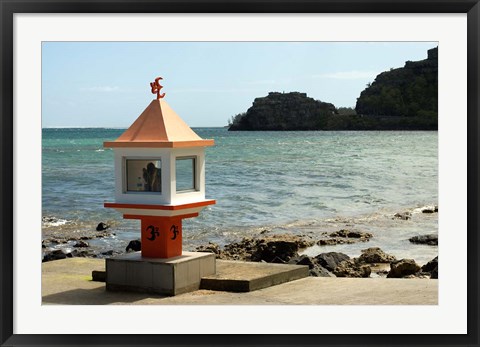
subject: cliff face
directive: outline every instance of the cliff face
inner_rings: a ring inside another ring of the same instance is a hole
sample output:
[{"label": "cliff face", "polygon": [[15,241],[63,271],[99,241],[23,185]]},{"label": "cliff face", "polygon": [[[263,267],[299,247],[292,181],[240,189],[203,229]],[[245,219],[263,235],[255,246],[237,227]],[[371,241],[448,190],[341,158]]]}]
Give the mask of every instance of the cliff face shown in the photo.
[{"label": "cliff face", "polygon": [[374,116],[382,118],[395,117],[406,117],[415,118],[419,123],[426,124],[430,124],[436,128],[437,124],[438,106],[438,47],[429,50],[427,59],[415,62],[408,61],[403,68],[394,69],[380,74],[376,77],[375,81],[368,86],[361,94],[356,103],[356,110],[358,115]]},{"label": "cliff face", "polygon": [[229,130],[312,130],[324,128],[328,117],[336,113],[336,109],[333,104],[322,102],[309,97],[304,93],[293,92],[287,93],[270,92],[268,96],[255,99],[252,106],[248,109],[246,113],[235,116],[232,120],[230,125]]}]

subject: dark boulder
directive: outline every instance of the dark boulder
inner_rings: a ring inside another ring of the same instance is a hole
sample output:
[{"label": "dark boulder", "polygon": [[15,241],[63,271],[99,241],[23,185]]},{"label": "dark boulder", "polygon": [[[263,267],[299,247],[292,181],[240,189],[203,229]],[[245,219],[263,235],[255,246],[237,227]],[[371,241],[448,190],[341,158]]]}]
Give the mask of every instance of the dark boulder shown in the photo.
[{"label": "dark boulder", "polygon": [[67,255],[61,250],[54,250],[52,251],[44,254],[44,256],[42,262],[45,262],[50,261],[63,259],[67,258]]},{"label": "dark boulder", "polygon": [[292,241],[274,240],[276,241],[272,241],[260,242],[255,250],[251,253],[251,261],[262,261],[280,263],[287,262],[293,257],[297,256],[299,254],[297,252],[299,248],[297,243]]},{"label": "dark boulder", "polygon": [[333,272],[337,277],[351,277],[364,278],[369,277],[371,273],[371,269],[368,265],[360,264],[351,259],[340,262]]},{"label": "dark boulder", "polygon": [[82,248],[89,247],[89,245],[86,241],[80,240],[74,243],[76,244],[73,244],[73,247],[78,248]]},{"label": "dark boulder", "polygon": [[221,259],[230,260],[253,261],[258,262],[262,261],[267,262],[287,263],[293,258],[298,256],[298,250],[315,244],[314,240],[309,237],[289,234],[278,234],[260,238],[244,238],[238,242],[226,244],[222,250],[217,254],[217,258]]},{"label": "dark boulder", "polygon": [[438,279],[438,256],[437,256],[426,264],[421,267],[422,272],[426,272],[430,273],[432,279]]},{"label": "dark boulder", "polygon": [[323,267],[319,265],[315,265],[312,269],[309,270],[310,276],[317,277],[334,277],[336,276]]},{"label": "dark boulder", "polygon": [[363,253],[359,256],[358,261],[358,262],[363,263],[389,263],[395,261],[396,261],[396,257],[385,253],[380,248],[376,247],[372,247],[361,251]]},{"label": "dark boulder", "polygon": [[298,249],[303,249],[314,245],[315,241],[310,236],[304,235],[282,234],[272,234],[274,235],[269,235],[262,238],[255,239],[260,243],[282,241],[294,243]]},{"label": "dark boulder", "polygon": [[391,269],[387,276],[387,278],[401,278],[407,276],[412,275],[420,271],[421,269],[419,265],[412,259],[401,259],[390,264]]},{"label": "dark boulder", "polygon": [[126,252],[132,251],[137,252],[137,251],[141,251],[141,241],[139,240],[134,240],[130,241],[126,248]]},{"label": "dark boulder", "polygon": [[93,256],[92,252],[91,252],[87,250],[80,250],[76,249],[71,252],[67,254],[67,256],[72,257],[91,257]]},{"label": "dark boulder", "polygon": [[422,213],[432,214],[433,213],[438,212],[438,206],[430,206],[422,208]]},{"label": "dark boulder", "polygon": [[436,268],[438,267],[438,256],[437,256],[426,264],[422,266],[421,270],[425,272],[430,272]]},{"label": "dark boulder", "polygon": [[256,248],[256,243],[259,241],[249,238],[244,238],[239,242],[235,242],[225,245],[223,250],[218,257],[225,260],[232,260],[249,261],[252,250]]},{"label": "dark boulder", "polygon": [[306,255],[302,255],[300,256],[294,257],[289,260],[288,262],[289,264],[300,265],[308,265],[310,270],[311,269],[312,269],[317,265],[312,258]]},{"label": "dark boulder", "polygon": [[317,241],[317,245],[323,246],[324,245],[348,244],[359,242],[363,242],[370,241],[368,240],[374,236],[370,233],[341,229],[343,230],[336,231],[329,234],[323,233],[329,238],[324,238]]},{"label": "dark boulder", "polygon": [[421,244],[434,245],[438,245],[438,235],[436,234],[429,234],[427,235],[423,235],[415,236],[410,238],[409,241],[415,244]]},{"label": "dark boulder", "polygon": [[217,254],[217,255],[221,253],[221,251],[219,245],[215,243],[210,242],[206,245],[201,245],[197,247],[196,247],[195,251],[198,252],[207,252]]},{"label": "dark boulder", "polygon": [[342,253],[336,252],[330,252],[326,253],[323,253],[316,256],[315,259],[317,263],[329,271],[333,271],[342,261],[350,259],[351,258],[347,255]]},{"label": "dark boulder", "polygon": [[361,239],[370,239],[373,235],[369,233],[354,231],[343,229],[338,231],[330,233],[329,236],[334,237],[352,238]]},{"label": "dark boulder", "polygon": [[101,222],[97,225],[96,230],[97,231],[102,231],[107,230],[110,226],[103,222]]},{"label": "dark boulder", "polygon": [[291,258],[288,264],[302,265],[306,265],[309,266],[309,270],[310,276],[317,277],[333,277],[335,276],[317,262],[316,258],[313,258],[306,255],[300,255],[302,256],[298,256]]},{"label": "dark boulder", "polygon": [[96,233],[94,236],[90,237],[91,239],[96,238],[105,238],[115,235],[115,233],[104,231],[102,232]]},{"label": "dark boulder", "polygon": [[347,244],[352,244],[356,242],[355,240],[343,238],[332,238],[330,239],[322,239],[317,242],[317,245],[322,246],[328,245]]}]

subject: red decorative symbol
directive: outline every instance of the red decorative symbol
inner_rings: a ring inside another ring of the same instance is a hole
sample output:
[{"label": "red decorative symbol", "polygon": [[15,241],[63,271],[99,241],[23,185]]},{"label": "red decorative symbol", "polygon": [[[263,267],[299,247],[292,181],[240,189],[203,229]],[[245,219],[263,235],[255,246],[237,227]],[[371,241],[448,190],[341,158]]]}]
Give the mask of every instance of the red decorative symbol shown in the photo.
[{"label": "red decorative symbol", "polygon": [[151,91],[154,95],[156,92],[157,96],[157,99],[163,98],[165,95],[165,93],[160,94],[160,90],[164,87],[163,86],[159,84],[159,80],[160,80],[164,79],[161,77],[157,77],[154,82],[149,83],[151,87]]}]

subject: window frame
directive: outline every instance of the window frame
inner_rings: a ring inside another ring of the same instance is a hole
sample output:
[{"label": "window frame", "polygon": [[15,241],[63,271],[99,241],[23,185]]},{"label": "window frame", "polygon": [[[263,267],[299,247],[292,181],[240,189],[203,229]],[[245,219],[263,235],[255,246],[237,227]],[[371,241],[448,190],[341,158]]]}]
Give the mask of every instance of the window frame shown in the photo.
[{"label": "window frame", "polygon": [[[142,195],[163,195],[163,159],[161,156],[159,157],[131,156],[122,156],[122,190],[123,194]],[[132,160],[155,161],[161,161],[161,171],[162,169],[161,177],[161,181],[160,192],[152,191],[132,191],[128,190],[128,160]]]},{"label": "window frame", "polygon": [[[199,191],[199,179],[197,178],[198,174],[198,155],[187,155],[183,156],[175,156],[175,193],[178,194],[197,192]],[[180,190],[177,189],[177,182],[178,184],[177,177],[177,160],[178,160],[193,159],[192,167],[193,169],[193,188],[186,189]]]}]

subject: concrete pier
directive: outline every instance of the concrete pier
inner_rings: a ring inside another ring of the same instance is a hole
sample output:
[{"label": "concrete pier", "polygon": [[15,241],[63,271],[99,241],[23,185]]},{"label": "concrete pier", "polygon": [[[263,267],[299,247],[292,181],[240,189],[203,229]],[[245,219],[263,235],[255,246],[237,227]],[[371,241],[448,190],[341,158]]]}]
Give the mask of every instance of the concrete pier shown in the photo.
[{"label": "concrete pier", "polygon": [[[111,292],[106,290],[104,282],[92,281],[92,271],[105,271],[105,259],[77,258],[60,260],[42,263],[42,304],[81,305],[170,305],[174,304],[187,305],[367,305],[438,305],[438,280],[426,279],[349,278],[306,277],[288,282],[248,292],[233,292],[206,290],[202,289],[172,297],[153,294],[120,292]],[[220,267],[228,265],[217,259],[217,271]],[[252,263],[253,267],[258,263]]]}]

